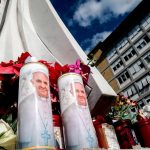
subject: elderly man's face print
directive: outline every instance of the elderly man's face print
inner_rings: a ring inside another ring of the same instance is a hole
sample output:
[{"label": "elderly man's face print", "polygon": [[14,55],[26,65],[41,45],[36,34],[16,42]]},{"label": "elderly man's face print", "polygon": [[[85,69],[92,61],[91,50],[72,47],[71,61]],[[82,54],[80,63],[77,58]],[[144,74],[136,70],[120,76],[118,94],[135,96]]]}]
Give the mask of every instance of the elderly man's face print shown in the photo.
[{"label": "elderly man's face print", "polygon": [[[79,82],[75,82],[74,85],[76,97],[78,105],[85,106],[87,105],[87,100],[85,90],[83,85]],[[73,90],[71,90],[71,92],[74,96],[73,91]],[[73,88],[74,87],[70,88],[73,89]]]}]

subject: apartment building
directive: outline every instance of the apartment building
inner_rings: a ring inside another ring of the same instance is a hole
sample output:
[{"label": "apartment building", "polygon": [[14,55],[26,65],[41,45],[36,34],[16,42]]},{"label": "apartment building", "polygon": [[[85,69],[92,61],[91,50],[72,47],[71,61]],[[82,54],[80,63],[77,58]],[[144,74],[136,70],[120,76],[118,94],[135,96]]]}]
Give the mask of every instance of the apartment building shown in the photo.
[{"label": "apartment building", "polygon": [[139,107],[141,108],[145,105],[150,102],[150,0],[143,0],[123,21],[109,36],[105,41],[99,43],[92,51],[89,55],[89,58],[92,53],[96,61],[96,65],[99,70],[104,77],[116,92],[117,93],[122,93],[131,99],[138,101]]}]

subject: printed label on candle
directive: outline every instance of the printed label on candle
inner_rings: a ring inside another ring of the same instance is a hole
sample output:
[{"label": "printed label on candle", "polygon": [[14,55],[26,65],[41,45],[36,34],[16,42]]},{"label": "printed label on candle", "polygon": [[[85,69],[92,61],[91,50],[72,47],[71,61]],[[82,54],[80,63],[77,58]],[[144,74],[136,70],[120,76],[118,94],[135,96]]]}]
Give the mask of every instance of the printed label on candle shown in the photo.
[{"label": "printed label on candle", "polygon": [[37,63],[29,63],[23,66],[20,72],[19,87],[18,109],[18,147],[19,149],[31,147],[42,146],[54,147],[55,145],[54,133],[52,117],[52,111],[51,107],[50,94],[49,77],[48,70],[45,65],[35,62]]},{"label": "printed label on candle", "polygon": [[106,123],[103,123],[102,126],[103,129],[106,136],[106,137],[108,144],[109,148],[114,149],[120,149],[118,141],[116,135],[115,131],[113,126]]}]

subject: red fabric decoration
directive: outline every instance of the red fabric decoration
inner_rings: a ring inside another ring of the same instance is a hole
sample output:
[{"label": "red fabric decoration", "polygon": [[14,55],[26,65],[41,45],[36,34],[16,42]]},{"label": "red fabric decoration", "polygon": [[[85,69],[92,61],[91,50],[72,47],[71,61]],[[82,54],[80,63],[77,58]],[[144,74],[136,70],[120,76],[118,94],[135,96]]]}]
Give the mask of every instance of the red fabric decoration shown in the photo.
[{"label": "red fabric decoration", "polygon": [[[63,74],[70,72],[74,72],[79,74],[81,75],[83,79],[83,83],[87,85],[89,75],[90,71],[90,67],[82,63],[80,59],[77,59],[76,63],[71,65],[65,64],[67,65],[62,66],[58,63],[57,62],[53,65],[52,63],[48,63],[47,61],[43,60],[39,60],[39,62],[40,62],[47,66],[48,70],[49,70],[50,78],[50,84],[53,88],[54,90],[58,91],[57,85],[57,81],[59,77]],[[23,53],[22,53],[20,57],[18,57],[17,61],[10,60],[7,64],[7,62],[1,62],[0,65],[0,72],[1,76],[0,79],[4,79],[3,78],[2,74],[13,74],[19,76],[19,74],[20,70],[24,63],[27,57],[32,56],[27,52]]]}]

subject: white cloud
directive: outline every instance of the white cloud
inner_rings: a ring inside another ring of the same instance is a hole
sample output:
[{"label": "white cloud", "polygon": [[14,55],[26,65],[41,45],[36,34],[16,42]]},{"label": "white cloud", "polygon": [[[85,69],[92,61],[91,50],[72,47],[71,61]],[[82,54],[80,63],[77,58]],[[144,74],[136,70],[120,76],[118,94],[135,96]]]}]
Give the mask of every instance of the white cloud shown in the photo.
[{"label": "white cloud", "polygon": [[71,26],[73,25],[73,19],[69,19],[68,21],[68,25]]},{"label": "white cloud", "polygon": [[98,33],[94,35],[91,41],[91,45],[94,46],[100,41],[102,42],[110,35],[111,31],[103,31],[105,32]]},{"label": "white cloud", "polygon": [[111,31],[105,31],[103,32],[95,34],[90,40],[89,38],[85,40],[84,41],[81,45],[84,45],[88,44],[89,46],[85,51],[86,55],[87,54],[101,41],[102,43],[111,33]]},{"label": "white cloud", "polygon": [[135,8],[142,0],[102,0],[103,5],[107,7],[113,14],[119,16],[117,15],[122,15],[128,12],[129,12]]},{"label": "white cloud", "polygon": [[79,23],[79,25],[83,26],[86,27],[84,26],[89,26],[91,24],[91,20],[92,21],[98,17],[97,14],[98,16],[98,12],[99,14],[102,8],[101,3],[96,1],[97,0],[88,0],[84,3],[83,3],[80,5],[79,6],[75,12],[73,18],[73,20]]},{"label": "white cloud", "polygon": [[84,3],[81,3],[78,7],[74,14],[73,19],[75,21],[81,26],[85,27],[91,25],[91,22],[96,19],[98,19],[100,23],[103,23],[108,21],[113,17],[118,17],[119,15],[123,15],[128,12],[129,12],[135,8],[142,0],[103,0],[99,1],[95,0],[88,0]]},{"label": "white cloud", "polygon": [[[86,47],[87,45],[91,45],[91,40],[88,38],[89,39],[85,39],[85,40],[81,42],[81,47]],[[84,51],[87,55],[90,51],[91,49],[91,46],[87,47],[89,48],[84,49]]]},{"label": "white cloud", "polygon": [[87,55],[90,53],[91,49],[87,49],[84,51],[86,54]]}]

